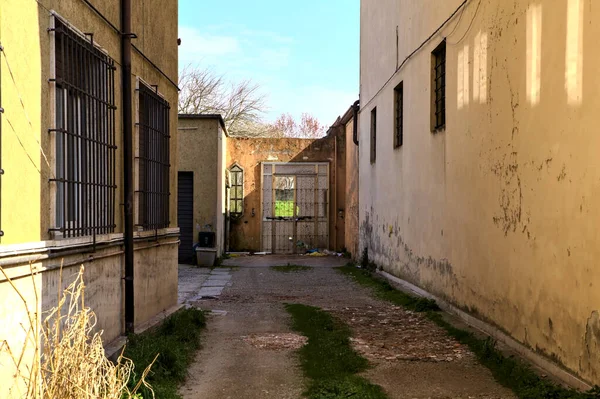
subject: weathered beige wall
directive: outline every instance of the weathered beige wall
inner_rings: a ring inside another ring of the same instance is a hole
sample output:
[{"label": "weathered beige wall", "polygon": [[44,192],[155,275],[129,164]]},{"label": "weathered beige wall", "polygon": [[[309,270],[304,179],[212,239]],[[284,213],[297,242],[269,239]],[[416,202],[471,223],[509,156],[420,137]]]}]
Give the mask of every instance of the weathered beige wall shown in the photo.
[{"label": "weathered beige wall", "polygon": [[217,233],[217,237],[222,236],[222,216],[219,218],[221,203],[220,186],[225,168],[219,168],[221,158],[220,151],[223,141],[219,133],[220,129],[219,121],[216,117],[212,119],[200,118],[183,118],[179,117],[179,171],[193,171],[194,197],[194,243],[198,242],[198,231],[212,231]]},{"label": "weathered beige wall", "polygon": [[353,129],[354,123],[352,119],[344,126],[345,140],[345,162],[346,166],[345,187],[345,228],[344,232],[346,249],[351,253],[353,259],[357,259],[360,255],[358,247],[358,235],[357,233],[359,229],[358,216],[359,182],[358,155],[359,147],[354,144],[353,139]]},{"label": "weathered beige wall", "polygon": [[335,169],[333,176],[333,189],[332,193],[333,197],[331,200],[332,204],[332,212],[330,212],[330,218],[334,221],[333,225],[333,230],[330,230],[330,234],[333,235],[333,244],[330,248],[335,251],[340,252],[348,248],[345,241],[346,233],[346,219],[345,215],[346,209],[346,176],[347,172],[346,157],[346,127],[341,124],[331,129],[330,134],[334,135],[334,152],[335,160],[333,164]]},{"label": "weathered beige wall", "polygon": [[[478,2],[470,1],[457,28],[455,20],[440,32],[384,86],[398,64],[452,13],[461,1],[362,0],[361,5],[361,95],[360,146],[368,149],[370,113],[375,105],[378,110],[377,163],[370,165],[368,151],[360,151],[360,249],[367,247],[373,260],[388,270],[492,322],[532,349],[542,352],[589,381],[600,383],[600,289],[600,270],[594,264],[600,257],[599,209],[593,205],[600,199],[600,159],[596,154],[600,141],[597,131],[600,78],[596,70],[596,39],[600,31],[600,10],[589,0],[507,2],[499,0],[483,2],[476,14]],[[445,132],[430,133],[430,53],[447,34],[447,120]],[[393,87],[404,80],[404,146],[393,149]],[[398,62],[396,58],[396,25],[400,27]]]},{"label": "weathered beige wall", "polygon": [[136,245],[134,284],[135,304],[135,325],[137,326],[151,319],[158,314],[170,309],[177,304],[178,292],[178,279],[177,256],[178,241],[176,237],[166,237],[156,242],[150,240],[146,242],[141,242]]},{"label": "weathered beige wall", "polygon": [[[45,259],[41,253],[35,256],[44,259],[32,264],[33,270],[39,273],[32,277],[29,264],[23,258],[15,257],[10,258],[12,265],[4,267],[4,271],[14,284],[14,288],[4,275],[0,275],[0,300],[4,304],[0,309],[0,342],[6,341],[15,357],[20,357],[22,350],[29,356],[33,356],[33,335],[27,335],[30,325],[29,316],[38,321],[45,319],[47,312],[58,304],[58,296],[74,279],[81,265],[84,265],[85,303],[96,315],[96,323],[94,331],[102,331],[103,342],[108,343],[124,333],[124,289],[122,277],[123,248],[119,245],[113,246],[99,245],[105,248],[83,254]],[[177,271],[176,262],[177,237],[161,238],[157,243],[153,239],[148,242],[142,241],[135,244],[135,325],[139,326],[161,312],[169,309],[177,304]],[[0,354],[0,397],[4,398],[9,397],[8,391],[13,385],[13,375],[15,369],[7,352],[2,350]],[[31,364],[32,357],[25,359],[25,364]],[[9,259],[2,259],[5,264]]]}]

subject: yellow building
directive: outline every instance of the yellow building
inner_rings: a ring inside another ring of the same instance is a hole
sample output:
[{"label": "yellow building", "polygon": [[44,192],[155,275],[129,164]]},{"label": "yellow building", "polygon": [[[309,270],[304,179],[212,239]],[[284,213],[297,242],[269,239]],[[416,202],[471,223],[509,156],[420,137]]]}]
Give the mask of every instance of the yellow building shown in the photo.
[{"label": "yellow building", "polygon": [[600,8],[592,6],[593,0],[529,0],[508,2],[504,0],[361,0],[360,155],[360,251],[367,250],[370,258],[385,270],[484,320],[531,350],[546,357],[589,383],[600,383],[600,270],[595,263],[600,259],[600,208],[594,206],[600,198],[600,183],[598,119],[600,76],[597,72],[597,38],[600,31]]},{"label": "yellow building", "polygon": [[[176,212],[177,152],[177,0],[131,2],[131,29],[127,29],[127,15],[121,9],[128,1],[106,0],[0,0],[0,61],[1,153],[0,262],[3,272],[0,277],[0,342],[6,341],[17,354],[23,347],[22,325],[27,323],[28,315],[23,302],[7,279],[20,291],[35,318],[56,304],[58,291],[69,283],[81,264],[85,265],[86,302],[97,314],[97,329],[104,331],[103,340],[108,342],[177,304],[177,263],[178,233]],[[0,353],[0,397],[6,397],[7,381],[14,372],[6,353]],[[133,245],[125,246],[125,226],[130,214]],[[125,54],[131,52],[131,77],[124,81],[123,74],[130,70]],[[133,262],[126,263],[124,253],[134,252]],[[129,165],[132,173],[128,184],[124,170]],[[36,274],[31,279],[30,264]],[[128,201],[127,191],[133,194]]]}]

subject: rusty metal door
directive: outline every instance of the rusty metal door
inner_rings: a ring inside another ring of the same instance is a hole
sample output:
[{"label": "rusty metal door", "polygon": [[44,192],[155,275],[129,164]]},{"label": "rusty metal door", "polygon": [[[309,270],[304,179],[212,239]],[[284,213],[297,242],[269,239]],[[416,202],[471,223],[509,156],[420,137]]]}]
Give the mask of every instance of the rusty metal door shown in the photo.
[{"label": "rusty metal door", "polygon": [[262,248],[264,252],[279,253],[303,253],[311,249],[328,247],[329,228],[328,197],[329,165],[325,163],[263,163],[262,168]]}]

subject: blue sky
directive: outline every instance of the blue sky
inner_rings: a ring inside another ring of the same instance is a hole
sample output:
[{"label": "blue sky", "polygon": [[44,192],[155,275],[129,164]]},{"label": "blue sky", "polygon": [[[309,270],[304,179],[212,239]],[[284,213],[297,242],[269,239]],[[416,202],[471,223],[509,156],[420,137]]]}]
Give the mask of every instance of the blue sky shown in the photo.
[{"label": "blue sky", "polygon": [[324,124],[329,125],[358,98],[359,64],[359,0],[306,0],[302,2],[283,0],[229,0],[213,1],[179,0],[179,35],[183,42],[179,49],[179,68],[191,64],[210,69],[233,81],[248,79],[260,84],[270,107],[265,116],[267,120],[272,120],[285,111],[298,118],[303,111],[314,115]]}]

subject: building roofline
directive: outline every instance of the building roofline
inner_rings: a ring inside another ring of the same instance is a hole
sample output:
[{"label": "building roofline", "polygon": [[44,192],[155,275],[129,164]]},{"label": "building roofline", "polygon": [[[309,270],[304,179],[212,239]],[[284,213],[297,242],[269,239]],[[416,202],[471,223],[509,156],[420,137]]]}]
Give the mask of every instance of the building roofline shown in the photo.
[{"label": "building roofline", "polygon": [[216,119],[218,120],[226,135],[227,136],[229,136],[224,120],[221,114],[178,114],[178,119]]},{"label": "building roofline", "polygon": [[346,124],[353,118],[354,114],[353,109],[354,111],[354,107],[352,106],[351,105],[343,115],[340,122],[345,125]]},{"label": "building roofline", "polygon": [[354,114],[354,105],[351,105],[343,115],[342,117],[338,116],[335,122],[330,127],[327,131],[327,135],[329,135],[332,129],[341,125],[345,125],[353,118]]}]

